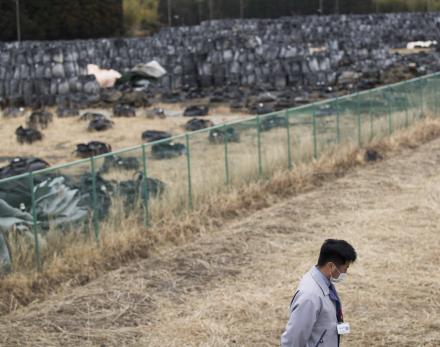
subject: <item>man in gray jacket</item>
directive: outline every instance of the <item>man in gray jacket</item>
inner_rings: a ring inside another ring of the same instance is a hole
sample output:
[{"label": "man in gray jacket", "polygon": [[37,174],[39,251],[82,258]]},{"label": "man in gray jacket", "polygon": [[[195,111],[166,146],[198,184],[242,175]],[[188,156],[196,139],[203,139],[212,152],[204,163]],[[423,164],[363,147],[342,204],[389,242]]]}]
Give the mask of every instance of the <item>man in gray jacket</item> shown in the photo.
[{"label": "man in gray jacket", "polygon": [[357,256],[355,250],[348,242],[341,240],[327,239],[322,246],[317,265],[304,275],[290,304],[290,316],[284,332],[281,337],[281,347],[339,347],[340,335],[349,332],[349,325],[343,322],[342,306],[338,295],[333,283],[341,282],[347,275],[347,271],[351,263],[355,261]]}]

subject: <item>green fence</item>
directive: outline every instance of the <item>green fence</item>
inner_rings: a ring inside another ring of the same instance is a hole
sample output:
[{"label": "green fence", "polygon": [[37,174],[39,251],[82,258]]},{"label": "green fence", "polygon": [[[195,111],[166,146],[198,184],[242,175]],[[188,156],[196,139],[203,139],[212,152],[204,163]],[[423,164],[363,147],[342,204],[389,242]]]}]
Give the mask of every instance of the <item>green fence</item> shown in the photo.
[{"label": "green fence", "polygon": [[338,98],[220,125],[211,128],[129,148],[120,151],[1,180],[0,190],[8,191],[8,205],[24,214],[23,221],[1,235],[10,253],[12,271],[27,271],[41,268],[58,256],[73,243],[90,242],[99,244],[103,236],[113,233],[122,233],[131,228],[153,225],[167,218],[172,214],[177,215],[188,209],[199,209],[218,193],[255,180],[270,178],[275,171],[282,169],[295,170],[296,165],[317,159],[338,147],[347,145],[364,146],[373,140],[387,136],[426,115],[436,115],[439,107],[439,89],[440,73]]}]

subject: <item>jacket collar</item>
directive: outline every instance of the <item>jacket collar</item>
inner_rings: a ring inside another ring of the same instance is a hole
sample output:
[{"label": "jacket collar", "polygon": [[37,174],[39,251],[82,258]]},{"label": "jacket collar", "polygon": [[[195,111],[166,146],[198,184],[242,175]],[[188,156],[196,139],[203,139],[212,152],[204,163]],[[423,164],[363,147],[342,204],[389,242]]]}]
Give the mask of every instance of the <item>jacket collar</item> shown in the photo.
[{"label": "jacket collar", "polygon": [[330,282],[319,270],[316,266],[313,266],[311,270],[310,271],[312,277],[319,286],[325,295],[329,295],[329,290]]}]

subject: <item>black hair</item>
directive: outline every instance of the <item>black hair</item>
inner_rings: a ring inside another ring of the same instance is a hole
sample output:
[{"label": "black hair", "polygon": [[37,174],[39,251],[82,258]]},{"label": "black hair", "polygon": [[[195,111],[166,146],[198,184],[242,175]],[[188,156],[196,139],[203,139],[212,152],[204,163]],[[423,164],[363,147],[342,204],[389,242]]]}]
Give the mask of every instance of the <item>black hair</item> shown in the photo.
[{"label": "black hair", "polygon": [[355,262],[357,255],[355,250],[346,240],[326,239],[321,248],[319,257],[318,262],[318,266],[323,267],[327,262],[332,262],[339,266],[343,265],[343,264]]}]

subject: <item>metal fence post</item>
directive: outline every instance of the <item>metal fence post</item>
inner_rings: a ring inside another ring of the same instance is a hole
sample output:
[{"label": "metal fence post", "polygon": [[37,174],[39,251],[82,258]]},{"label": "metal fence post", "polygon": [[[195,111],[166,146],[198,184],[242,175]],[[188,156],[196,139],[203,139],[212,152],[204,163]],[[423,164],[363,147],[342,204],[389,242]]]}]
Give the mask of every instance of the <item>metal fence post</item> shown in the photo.
[{"label": "metal fence post", "polygon": [[285,115],[287,134],[287,145],[288,163],[288,169],[291,170],[293,166],[292,163],[291,141],[290,126],[289,113],[289,109],[285,111]]},{"label": "metal fence post", "polygon": [[423,117],[424,111],[424,95],[423,84],[423,80],[421,79],[419,80],[420,84],[420,103],[421,101],[420,110],[420,117]]},{"label": "metal fence post", "polygon": [[148,182],[147,161],[146,151],[145,144],[142,144],[142,151],[143,173],[143,178],[142,183],[144,206],[143,205],[144,213],[144,224],[147,228],[149,225],[149,220],[150,222],[149,213],[149,195]]},{"label": "metal fence post", "polygon": [[361,130],[362,122],[362,115],[360,102],[359,97],[359,92],[356,92],[353,96],[354,103],[356,108],[356,123],[357,131],[358,143],[358,147],[361,148],[362,146],[362,128]]},{"label": "metal fence post", "polygon": [[356,110],[357,118],[357,125],[358,141],[358,145],[360,149],[362,146],[362,135],[361,122],[361,118],[360,103],[358,99],[358,93],[355,93],[357,94],[353,97],[356,98],[356,106],[357,112]]},{"label": "metal fence post", "polygon": [[434,111],[433,112],[436,117],[439,111],[439,99],[438,101],[439,96],[437,91],[438,87],[437,83],[438,85],[437,77],[434,76],[432,80],[433,82],[433,88],[430,89],[433,90],[434,103],[433,107]]},{"label": "metal fence post", "polygon": [[258,173],[261,178],[263,174],[262,160],[261,145],[261,137],[260,116],[258,116],[260,115],[256,116],[257,124],[257,142],[258,160]]},{"label": "metal fence post", "polygon": [[192,187],[191,166],[191,165],[190,142],[188,133],[185,134],[186,145],[186,149],[187,167],[187,175],[188,189],[189,209],[192,210],[193,208],[193,200]]},{"label": "metal fence post", "polygon": [[317,150],[317,130],[316,117],[315,108],[313,108],[312,122],[313,126],[313,157],[316,161],[318,155]]},{"label": "metal fence post", "polygon": [[388,120],[389,134],[391,135],[393,132],[393,124],[391,108],[388,104]]},{"label": "metal fence post", "polygon": [[407,102],[405,106],[405,128],[408,128],[409,126],[409,106],[408,95],[409,94],[405,93],[407,98]]},{"label": "metal fence post", "polygon": [[439,89],[438,82],[438,77],[434,77],[435,83],[435,89],[434,87],[435,93],[434,92],[435,102],[435,116],[438,116],[439,110],[439,98],[438,87]]},{"label": "metal fence post", "polygon": [[438,102],[437,87],[437,83],[434,77],[433,82],[434,85],[432,89],[434,90],[434,103],[433,107],[434,111],[433,112],[435,117],[437,115],[438,111]]},{"label": "metal fence post", "polygon": [[390,101],[385,97],[385,92],[384,94],[384,98],[386,101],[386,108],[388,123],[388,132],[390,136],[393,132],[393,128],[391,111]]},{"label": "metal fence post", "polygon": [[372,140],[374,136],[374,126],[373,122],[374,120],[374,116],[372,112],[372,107],[371,105],[372,101],[371,97],[371,93],[370,91],[368,97],[369,97],[368,106],[368,111],[370,123],[370,134],[369,141],[373,141]]},{"label": "metal fence post", "polygon": [[438,99],[437,86],[437,82],[434,76],[434,78],[431,79],[431,87],[429,88],[432,102],[431,109],[434,116],[437,115],[438,109],[438,102],[437,97]]},{"label": "metal fence post", "polygon": [[97,196],[97,186],[96,177],[95,158],[91,156],[90,161],[92,177],[92,200],[93,216],[93,220],[94,230],[96,242],[100,243],[99,242],[99,217],[98,205]]},{"label": "metal fence post", "polygon": [[337,96],[336,99],[336,138],[337,144],[340,144],[340,111],[339,100],[339,96]]},{"label": "metal fence post", "polygon": [[36,208],[36,204],[34,184],[34,179],[33,174],[31,171],[29,174],[29,185],[31,192],[31,201],[32,223],[32,229],[34,238],[35,250],[35,258],[37,266],[37,270],[41,272],[41,258],[39,241],[38,234],[38,225]]},{"label": "metal fence post", "polygon": [[431,95],[429,82],[429,78],[428,77],[425,81],[427,88],[425,88],[427,94],[426,95],[425,99],[426,104],[426,108],[425,108],[428,113],[431,109],[431,99],[430,97]]},{"label": "metal fence post", "polygon": [[410,122],[411,124],[414,122],[413,103],[413,98],[414,86],[412,82],[407,88],[408,105],[407,106],[409,115],[408,113],[409,124]]},{"label": "metal fence post", "polygon": [[227,130],[226,123],[223,127],[224,147],[224,152],[225,172],[225,185],[229,185],[230,181],[229,170],[229,163],[228,148],[228,144],[229,138],[227,135]]}]

